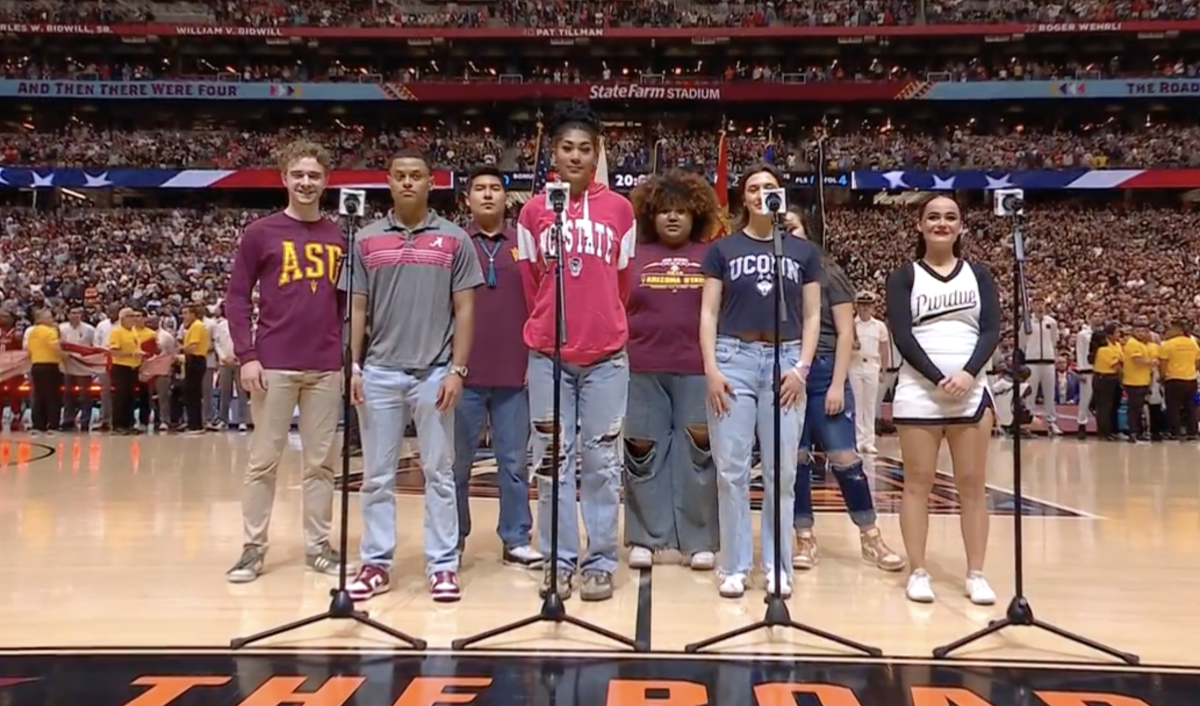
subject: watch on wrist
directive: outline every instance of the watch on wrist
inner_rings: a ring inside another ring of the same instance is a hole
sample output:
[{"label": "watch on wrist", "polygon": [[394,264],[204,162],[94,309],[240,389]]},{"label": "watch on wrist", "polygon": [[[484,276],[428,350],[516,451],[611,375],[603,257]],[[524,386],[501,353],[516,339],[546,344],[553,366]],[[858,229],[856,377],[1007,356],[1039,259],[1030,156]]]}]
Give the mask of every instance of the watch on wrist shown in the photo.
[{"label": "watch on wrist", "polygon": [[352,374],[362,376],[362,370],[361,366],[357,363],[352,363]]},{"label": "watch on wrist", "polygon": [[458,376],[465,379],[468,376],[469,370],[467,366],[452,366],[449,371],[450,373]]}]

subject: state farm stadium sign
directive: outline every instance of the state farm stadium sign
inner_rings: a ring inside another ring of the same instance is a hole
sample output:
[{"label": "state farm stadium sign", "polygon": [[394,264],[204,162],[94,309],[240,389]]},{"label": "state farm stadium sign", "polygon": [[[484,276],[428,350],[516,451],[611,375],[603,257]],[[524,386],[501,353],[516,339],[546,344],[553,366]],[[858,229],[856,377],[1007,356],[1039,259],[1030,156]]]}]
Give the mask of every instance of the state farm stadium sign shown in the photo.
[{"label": "state farm stadium sign", "polygon": [[722,98],[721,88],[717,87],[657,86],[635,85],[591,85],[589,91],[589,99],[594,100],[685,100],[718,101]]}]

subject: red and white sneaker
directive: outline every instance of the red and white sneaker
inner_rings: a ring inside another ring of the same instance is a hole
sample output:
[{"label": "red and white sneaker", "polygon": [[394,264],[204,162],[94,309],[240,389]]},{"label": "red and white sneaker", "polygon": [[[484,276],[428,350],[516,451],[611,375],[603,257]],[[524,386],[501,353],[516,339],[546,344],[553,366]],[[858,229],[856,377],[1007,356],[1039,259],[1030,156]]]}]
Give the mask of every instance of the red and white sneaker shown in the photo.
[{"label": "red and white sneaker", "polygon": [[440,571],[433,574],[429,580],[430,589],[434,602],[458,602],[462,596],[461,590],[456,573],[451,571]]},{"label": "red and white sneaker", "polygon": [[390,588],[390,578],[387,570],[379,566],[371,565],[364,565],[358,572],[355,578],[347,586],[347,591],[353,601],[365,601],[374,596],[387,592]]}]

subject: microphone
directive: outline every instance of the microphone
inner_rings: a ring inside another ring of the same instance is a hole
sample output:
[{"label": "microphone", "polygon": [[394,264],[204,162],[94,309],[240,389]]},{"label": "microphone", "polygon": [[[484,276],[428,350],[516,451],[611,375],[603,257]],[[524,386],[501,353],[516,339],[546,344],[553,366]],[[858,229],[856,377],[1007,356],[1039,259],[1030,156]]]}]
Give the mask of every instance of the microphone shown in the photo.
[{"label": "microphone", "polygon": [[1025,216],[1024,190],[1019,188],[1011,188],[1009,189],[997,189],[993,194],[995,215],[1004,217]]},{"label": "microphone", "polygon": [[556,179],[554,182],[548,182],[545,187],[548,201],[554,213],[554,223],[550,239],[545,250],[544,256],[546,260],[554,260],[558,258],[562,243],[564,220],[564,212],[570,188],[568,184]]},{"label": "microphone", "polygon": [[[782,266],[784,255],[784,248],[785,228],[783,220],[787,209],[786,193],[784,189],[776,187],[763,190],[763,199],[764,213],[773,216],[773,247],[775,262],[776,285],[779,289],[777,296],[782,296],[783,284],[781,276],[783,271]],[[787,314],[786,307],[778,306],[778,315],[781,321],[787,321]]]},{"label": "microphone", "polygon": [[546,183],[546,191],[549,203],[556,215],[561,218],[569,192],[569,184],[559,181]]},{"label": "microphone", "polygon": [[770,189],[764,189],[763,193],[764,213],[776,216],[783,216],[786,212],[787,207],[785,190],[781,188],[774,188]]}]

